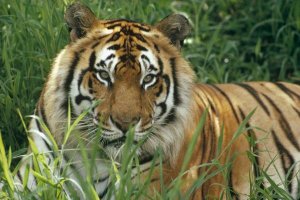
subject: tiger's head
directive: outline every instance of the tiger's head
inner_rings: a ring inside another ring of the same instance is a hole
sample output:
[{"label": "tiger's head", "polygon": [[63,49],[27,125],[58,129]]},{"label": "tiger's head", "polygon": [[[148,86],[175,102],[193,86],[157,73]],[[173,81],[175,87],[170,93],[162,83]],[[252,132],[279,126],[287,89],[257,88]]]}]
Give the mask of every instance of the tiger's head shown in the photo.
[{"label": "tiger's head", "polygon": [[[68,97],[71,101],[72,111],[76,116],[93,105],[93,102],[100,101],[97,105],[93,107],[90,114],[91,118],[90,123],[97,128],[101,122],[102,135],[99,142],[113,158],[119,153],[131,127],[134,133],[134,142],[145,140],[137,152],[142,158],[147,155],[153,155],[157,149],[161,148],[166,159],[174,160],[184,136],[183,127],[189,114],[189,102],[191,95],[191,88],[194,78],[194,73],[188,64],[182,57],[179,51],[183,41],[190,31],[190,25],[184,16],[176,14],[168,16],[156,25],[152,26],[123,19],[109,20],[98,20],[90,9],[76,2],[68,8],[65,14],[65,19],[69,28],[71,41],[57,57],[50,78],[57,86],[59,91],[67,96],[60,104],[62,108],[67,106]],[[57,104],[61,101],[56,98]]]}]

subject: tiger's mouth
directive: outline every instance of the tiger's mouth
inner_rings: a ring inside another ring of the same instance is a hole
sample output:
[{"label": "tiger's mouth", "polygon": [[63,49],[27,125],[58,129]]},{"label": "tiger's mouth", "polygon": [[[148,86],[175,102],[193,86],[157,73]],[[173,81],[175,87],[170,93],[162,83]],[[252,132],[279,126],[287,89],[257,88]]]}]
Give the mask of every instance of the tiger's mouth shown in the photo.
[{"label": "tiger's mouth", "polygon": [[101,143],[104,148],[106,148],[108,146],[112,146],[116,148],[120,148],[124,143],[125,145],[126,140],[126,136],[121,136],[123,137],[112,139],[110,140],[102,137],[100,140]]},{"label": "tiger's mouth", "polygon": [[[100,139],[100,141],[101,145],[105,148],[109,146],[114,146],[112,147],[120,148],[124,143],[125,145],[127,141],[126,141],[128,136],[125,133],[125,135],[118,137],[116,137],[112,136],[111,138],[106,136],[102,136]],[[146,134],[143,136],[137,136],[135,135],[131,141],[128,143],[131,143],[135,145],[139,145],[140,142],[141,144],[147,140],[147,136]]]},{"label": "tiger's mouth", "polygon": [[[134,155],[138,157],[138,162],[141,164],[150,161],[153,157],[153,153],[150,153],[145,146],[147,146],[148,141],[151,134],[150,132],[143,132],[143,133],[136,131],[124,133],[118,132],[108,132],[104,131],[100,137],[100,144],[103,148],[107,155],[112,158],[118,160],[116,161],[121,161],[124,156],[125,156],[126,152],[124,152],[124,148],[125,150],[127,144],[130,150],[130,152],[135,151]],[[134,135],[129,135],[132,134]]]}]

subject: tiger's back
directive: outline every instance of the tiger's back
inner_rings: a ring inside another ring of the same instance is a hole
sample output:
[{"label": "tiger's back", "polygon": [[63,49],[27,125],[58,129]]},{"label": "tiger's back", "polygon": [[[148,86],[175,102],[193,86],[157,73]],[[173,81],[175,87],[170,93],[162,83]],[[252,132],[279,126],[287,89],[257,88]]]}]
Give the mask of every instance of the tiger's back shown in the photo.
[{"label": "tiger's back", "polygon": [[[256,178],[261,178],[260,170],[266,172],[279,187],[283,188],[290,192],[295,199],[298,194],[298,177],[300,154],[299,155],[300,137],[300,86],[293,84],[280,82],[276,83],[264,82],[247,82],[249,83],[226,84],[219,84],[213,85],[199,84],[194,86],[194,96],[195,102],[191,109],[201,111],[198,113],[193,113],[194,125],[188,124],[187,130],[192,135],[203,110],[208,109],[208,113],[203,132],[199,139],[197,148],[194,153],[190,164],[196,166],[205,163],[209,163],[216,158],[217,146],[221,133],[223,133],[223,149],[233,142],[230,152],[219,158],[224,165],[230,156],[234,159],[230,176],[226,178],[219,174],[207,181],[194,195],[194,199],[205,199],[210,196],[220,197],[220,195],[224,189],[218,183],[231,187],[233,196],[243,199],[249,198],[246,194],[250,194],[250,183],[254,184]],[[245,118],[251,111],[255,112],[246,125],[247,130],[237,138],[233,139],[235,133]],[[197,170],[191,170],[190,175],[187,179],[187,182],[193,182],[191,177],[198,177],[205,171]],[[265,179],[261,187],[267,187],[271,184]],[[253,153],[252,162],[247,155],[250,151]]]}]

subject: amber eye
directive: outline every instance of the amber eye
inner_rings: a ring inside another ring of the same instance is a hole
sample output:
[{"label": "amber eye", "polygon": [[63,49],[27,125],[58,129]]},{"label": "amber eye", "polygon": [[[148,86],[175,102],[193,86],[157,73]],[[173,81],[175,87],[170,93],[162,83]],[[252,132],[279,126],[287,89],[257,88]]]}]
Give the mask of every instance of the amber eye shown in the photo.
[{"label": "amber eye", "polygon": [[154,75],[150,74],[151,75],[147,75],[144,79],[143,81],[144,83],[145,84],[149,83],[154,79]]},{"label": "amber eye", "polygon": [[100,71],[99,74],[102,79],[109,79],[110,77],[108,72],[104,71]]}]

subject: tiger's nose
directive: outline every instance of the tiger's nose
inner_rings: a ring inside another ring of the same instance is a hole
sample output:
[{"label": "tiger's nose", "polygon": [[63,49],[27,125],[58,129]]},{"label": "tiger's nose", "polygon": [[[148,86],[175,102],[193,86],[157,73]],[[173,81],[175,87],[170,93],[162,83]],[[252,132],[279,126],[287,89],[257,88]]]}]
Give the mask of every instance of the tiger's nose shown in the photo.
[{"label": "tiger's nose", "polygon": [[124,133],[126,133],[130,127],[134,126],[135,125],[139,122],[140,118],[139,116],[128,116],[125,115],[121,116],[111,116],[111,120],[117,127],[119,129]]}]

